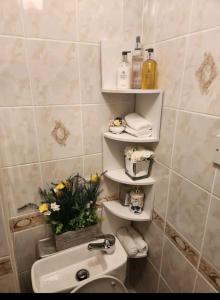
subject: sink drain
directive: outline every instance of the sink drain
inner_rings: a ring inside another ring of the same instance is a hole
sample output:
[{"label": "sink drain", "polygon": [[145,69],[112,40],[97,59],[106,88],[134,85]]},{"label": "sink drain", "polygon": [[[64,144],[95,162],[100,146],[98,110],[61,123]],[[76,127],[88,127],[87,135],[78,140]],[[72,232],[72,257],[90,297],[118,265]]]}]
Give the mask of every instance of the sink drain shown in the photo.
[{"label": "sink drain", "polygon": [[86,269],[83,269],[79,270],[76,274],[76,278],[78,281],[82,281],[89,278],[90,274],[89,273]]}]

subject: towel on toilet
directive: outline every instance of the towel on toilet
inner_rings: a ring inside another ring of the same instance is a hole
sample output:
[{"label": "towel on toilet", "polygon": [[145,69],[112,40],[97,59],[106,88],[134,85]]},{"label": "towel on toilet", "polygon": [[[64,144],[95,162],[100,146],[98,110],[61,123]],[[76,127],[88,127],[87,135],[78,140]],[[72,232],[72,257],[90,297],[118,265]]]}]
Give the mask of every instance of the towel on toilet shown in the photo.
[{"label": "towel on toilet", "polygon": [[125,227],[121,227],[117,232],[116,236],[117,236],[120,241],[122,245],[126,251],[129,257],[133,257],[137,255],[138,251],[138,250],[137,246],[132,238],[128,232],[127,228]]},{"label": "towel on toilet", "polygon": [[133,239],[138,249],[138,252],[144,254],[142,253],[146,253],[147,255],[148,250],[148,246],[147,244],[142,237],[133,227],[129,226],[127,228],[128,232]]},{"label": "towel on toilet", "polygon": [[125,120],[128,126],[133,129],[137,131],[139,131],[143,129],[150,130],[152,130],[152,126],[151,122],[148,121],[144,118],[138,114],[136,113],[132,113],[125,116]]},{"label": "towel on toilet", "polygon": [[138,131],[133,129],[128,126],[126,126],[125,131],[126,132],[131,135],[137,137],[152,137],[152,129],[146,129],[138,130]]}]

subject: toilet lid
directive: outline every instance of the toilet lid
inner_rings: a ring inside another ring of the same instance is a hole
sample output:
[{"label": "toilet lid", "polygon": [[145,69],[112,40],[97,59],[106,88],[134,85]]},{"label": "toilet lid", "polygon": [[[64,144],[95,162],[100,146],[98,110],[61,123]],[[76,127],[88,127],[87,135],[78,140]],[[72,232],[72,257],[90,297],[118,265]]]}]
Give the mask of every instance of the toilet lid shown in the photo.
[{"label": "toilet lid", "polygon": [[93,279],[89,279],[85,281],[87,282],[82,283],[72,291],[70,292],[73,293],[128,293],[127,289],[126,288],[122,282],[118,279],[112,276],[104,276]]}]

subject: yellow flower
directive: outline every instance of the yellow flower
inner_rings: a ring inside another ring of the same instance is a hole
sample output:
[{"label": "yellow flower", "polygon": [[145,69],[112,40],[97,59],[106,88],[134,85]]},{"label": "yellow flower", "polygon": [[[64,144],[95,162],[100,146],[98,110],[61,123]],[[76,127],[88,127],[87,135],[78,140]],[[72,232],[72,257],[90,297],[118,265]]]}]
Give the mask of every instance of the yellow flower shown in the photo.
[{"label": "yellow flower", "polygon": [[92,175],[91,178],[91,182],[92,182],[96,183],[99,179],[99,178],[98,174],[94,174],[96,175]]},{"label": "yellow flower", "polygon": [[39,207],[39,209],[40,213],[44,213],[48,211],[48,205],[46,204],[41,204]]},{"label": "yellow flower", "polygon": [[60,183],[56,186],[56,190],[59,191],[63,190],[65,187],[65,186],[62,182]]},{"label": "yellow flower", "polygon": [[120,120],[116,120],[115,119],[114,124],[116,127],[120,127],[121,125],[121,124]]}]

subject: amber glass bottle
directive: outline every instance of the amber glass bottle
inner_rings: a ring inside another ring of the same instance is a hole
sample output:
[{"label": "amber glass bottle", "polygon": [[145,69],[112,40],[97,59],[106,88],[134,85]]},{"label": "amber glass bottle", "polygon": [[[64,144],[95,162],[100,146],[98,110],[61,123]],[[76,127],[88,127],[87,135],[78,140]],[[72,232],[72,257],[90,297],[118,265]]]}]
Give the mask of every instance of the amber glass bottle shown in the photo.
[{"label": "amber glass bottle", "polygon": [[151,48],[145,50],[148,52],[148,56],[147,60],[143,63],[142,76],[142,81],[141,88],[144,89],[156,89],[156,85],[157,63],[152,57],[155,49]]}]

